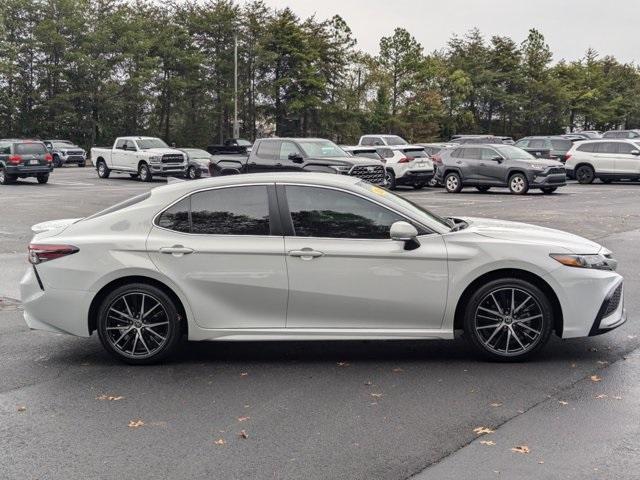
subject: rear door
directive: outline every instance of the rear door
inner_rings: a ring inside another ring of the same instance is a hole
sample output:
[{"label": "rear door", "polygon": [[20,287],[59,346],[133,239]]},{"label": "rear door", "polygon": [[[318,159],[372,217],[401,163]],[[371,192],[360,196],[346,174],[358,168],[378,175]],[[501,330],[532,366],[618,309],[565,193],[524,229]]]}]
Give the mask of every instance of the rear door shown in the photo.
[{"label": "rear door", "polygon": [[609,141],[605,142],[599,142],[594,144],[594,153],[593,151],[594,166],[597,173],[611,174],[615,174],[616,172],[615,166],[617,154],[617,142],[613,141]]},{"label": "rear door", "polygon": [[456,150],[457,156],[454,161],[457,167],[459,167],[462,174],[463,181],[468,182],[480,182],[479,166],[481,159],[481,147],[467,146],[466,147]]},{"label": "rear door", "polygon": [[156,218],[147,241],[147,250],[156,267],[179,286],[186,297],[200,327],[210,329],[279,328],[285,327],[288,286],[283,239],[273,184],[251,184],[253,185],[220,187],[196,192],[171,206]]},{"label": "rear door", "polygon": [[279,160],[281,141],[271,140],[262,140],[254,150],[250,155],[247,167],[247,171],[250,173],[271,172],[281,170],[281,163]]}]

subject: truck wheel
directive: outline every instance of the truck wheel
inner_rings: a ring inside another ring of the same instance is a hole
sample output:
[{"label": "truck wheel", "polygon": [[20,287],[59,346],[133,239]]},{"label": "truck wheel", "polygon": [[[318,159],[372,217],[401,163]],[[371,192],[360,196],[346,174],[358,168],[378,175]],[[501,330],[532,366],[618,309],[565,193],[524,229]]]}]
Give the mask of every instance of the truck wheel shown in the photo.
[{"label": "truck wheel", "polygon": [[396,178],[394,173],[393,170],[389,169],[386,172],[385,180],[387,185],[385,186],[391,190],[395,190],[397,187]]},{"label": "truck wheel", "polygon": [[39,184],[45,184],[48,182],[49,178],[49,174],[47,173],[45,174],[38,174],[37,177],[36,177]]},{"label": "truck wheel", "polygon": [[147,164],[145,163],[141,163],[138,169],[138,173],[140,181],[145,182],[151,182],[153,178],[150,170]]},{"label": "truck wheel", "polygon": [[104,179],[109,178],[110,174],[110,170],[107,166],[104,160],[99,160],[97,163],[97,170],[99,178],[103,178]]},{"label": "truck wheel", "polygon": [[5,185],[14,184],[17,178],[17,177],[13,175],[6,174],[4,167],[0,167],[0,184]]}]

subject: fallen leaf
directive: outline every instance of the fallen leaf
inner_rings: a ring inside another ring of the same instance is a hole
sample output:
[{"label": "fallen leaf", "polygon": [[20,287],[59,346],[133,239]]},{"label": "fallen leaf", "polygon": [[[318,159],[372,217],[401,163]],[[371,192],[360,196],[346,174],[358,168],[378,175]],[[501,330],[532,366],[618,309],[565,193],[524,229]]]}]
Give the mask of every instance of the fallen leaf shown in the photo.
[{"label": "fallen leaf", "polygon": [[568,402],[567,401],[559,400],[558,402],[562,405],[568,405]]},{"label": "fallen leaf", "polygon": [[251,418],[248,416],[241,416],[240,418],[239,416],[237,420],[240,422],[243,422]]},{"label": "fallen leaf", "polygon": [[402,372],[403,372],[403,369],[401,368],[393,368],[392,371],[397,373]]},{"label": "fallen leaf", "polygon": [[476,427],[476,428],[472,430],[478,435],[480,435],[494,433],[494,430],[491,429],[487,427]]},{"label": "fallen leaf", "polygon": [[481,440],[480,443],[484,445],[491,446],[497,445],[496,444],[494,441],[490,440]]},{"label": "fallen leaf", "polygon": [[145,425],[143,421],[141,420],[131,420],[128,425],[129,428],[137,428],[141,427]]},{"label": "fallen leaf", "polygon": [[246,376],[249,374],[246,372],[241,372],[240,375],[242,377]]},{"label": "fallen leaf", "polygon": [[614,398],[612,399],[618,400],[622,400],[622,397],[620,396],[615,396],[611,398]]},{"label": "fallen leaf", "polygon": [[124,396],[115,396],[103,394],[97,397],[96,396],[96,400],[107,401],[117,401],[121,400],[125,398]]},{"label": "fallen leaf", "polygon": [[594,382],[599,382],[603,379],[597,375],[592,375],[590,378],[591,381]]},{"label": "fallen leaf", "polygon": [[601,399],[606,398],[609,396],[606,394],[599,394],[594,397],[597,399]]},{"label": "fallen leaf", "polygon": [[372,384],[372,382],[370,381],[366,381],[365,380],[364,385],[369,386],[373,385]]},{"label": "fallen leaf", "polygon": [[490,404],[491,407],[500,407],[504,404],[500,402],[495,402]]},{"label": "fallen leaf", "polygon": [[572,363],[570,366],[572,367],[570,368],[576,368],[577,364],[576,366],[576,363]]},{"label": "fallen leaf", "polygon": [[248,437],[248,435],[245,430],[241,430],[239,433],[240,438],[247,439]]},{"label": "fallen leaf", "polygon": [[219,445],[225,445],[226,443],[226,442],[223,438],[219,438],[219,439],[214,441],[214,444]]},{"label": "fallen leaf", "polygon": [[372,397],[379,398],[380,398],[384,395],[381,393],[372,393],[370,394]]},{"label": "fallen leaf", "polygon": [[18,406],[17,409],[18,412],[25,412],[27,410],[26,406],[22,405],[20,406]]},{"label": "fallen leaf", "polygon": [[349,363],[347,362],[337,362],[337,366],[342,367],[348,367],[349,365]]},{"label": "fallen leaf", "polygon": [[530,451],[529,447],[525,445],[520,445],[522,446],[518,446],[511,448],[511,452],[512,451],[516,453],[526,454],[530,453]]}]

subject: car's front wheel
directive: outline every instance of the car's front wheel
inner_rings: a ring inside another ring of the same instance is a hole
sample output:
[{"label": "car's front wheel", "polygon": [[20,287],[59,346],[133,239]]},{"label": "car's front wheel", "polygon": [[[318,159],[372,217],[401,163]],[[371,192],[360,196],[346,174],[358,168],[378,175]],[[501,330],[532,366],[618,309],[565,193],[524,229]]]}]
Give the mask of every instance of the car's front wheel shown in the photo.
[{"label": "car's front wheel", "polygon": [[529,183],[526,176],[521,173],[514,173],[509,179],[509,188],[512,193],[518,195],[523,195],[527,193],[529,189]]},{"label": "car's front wheel", "polygon": [[152,179],[152,174],[147,164],[145,163],[141,163],[138,169],[138,176],[141,182],[151,182],[153,178]]},{"label": "car's front wheel", "polygon": [[98,335],[105,349],[112,355],[122,361],[132,364],[149,364],[157,362],[169,356],[177,347],[182,335],[180,318],[175,304],[164,291],[156,287],[141,283],[135,283],[122,286],[116,289],[105,298],[100,307],[97,320]]},{"label": "car's front wheel", "polygon": [[538,352],[547,342],[552,331],[554,321],[552,304],[546,294],[538,287],[532,283],[518,278],[502,278],[481,285],[470,297],[464,309],[464,328],[465,336],[477,352],[486,358],[501,361],[514,361],[527,359]]},{"label": "car's front wheel", "polygon": [[103,160],[99,160],[97,164],[97,171],[99,178],[103,178],[104,179],[109,178],[111,172],[104,161]]}]

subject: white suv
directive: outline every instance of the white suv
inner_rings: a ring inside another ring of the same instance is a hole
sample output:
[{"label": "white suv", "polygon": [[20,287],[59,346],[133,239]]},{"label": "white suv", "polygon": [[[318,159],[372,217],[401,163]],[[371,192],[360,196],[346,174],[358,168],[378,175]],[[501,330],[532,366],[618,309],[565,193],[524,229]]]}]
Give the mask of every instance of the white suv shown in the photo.
[{"label": "white suv", "polygon": [[640,139],[634,140],[623,139],[607,140],[597,140],[576,142],[566,154],[567,160],[565,164],[566,173],[568,177],[577,179],[579,183],[588,184],[593,182],[597,178],[606,183],[616,180],[640,180]]},{"label": "white suv", "polygon": [[404,146],[409,145],[407,141],[401,137],[396,135],[382,134],[370,134],[361,136],[358,146]]},{"label": "white suv", "polygon": [[386,176],[386,183],[389,189],[394,189],[399,185],[410,185],[417,189],[421,189],[430,182],[434,175],[435,171],[433,163],[424,149],[425,147],[404,145],[405,146],[397,146],[377,147],[377,151],[385,164]]}]

